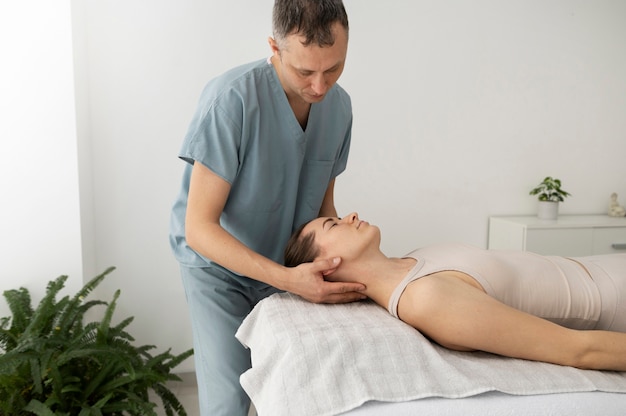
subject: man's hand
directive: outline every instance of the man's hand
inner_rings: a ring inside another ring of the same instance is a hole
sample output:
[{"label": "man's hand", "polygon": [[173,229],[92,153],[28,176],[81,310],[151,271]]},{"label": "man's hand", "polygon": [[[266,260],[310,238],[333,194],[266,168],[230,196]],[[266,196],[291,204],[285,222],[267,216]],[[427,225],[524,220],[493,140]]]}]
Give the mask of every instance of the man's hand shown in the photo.
[{"label": "man's hand", "polygon": [[365,299],[366,297],[363,292],[366,288],[362,283],[342,282],[331,282],[325,280],[325,276],[331,275],[339,266],[340,262],[340,258],[324,259],[309,263],[305,263],[293,268],[288,268],[289,273],[283,289],[298,295],[307,300],[314,303],[346,303]]}]

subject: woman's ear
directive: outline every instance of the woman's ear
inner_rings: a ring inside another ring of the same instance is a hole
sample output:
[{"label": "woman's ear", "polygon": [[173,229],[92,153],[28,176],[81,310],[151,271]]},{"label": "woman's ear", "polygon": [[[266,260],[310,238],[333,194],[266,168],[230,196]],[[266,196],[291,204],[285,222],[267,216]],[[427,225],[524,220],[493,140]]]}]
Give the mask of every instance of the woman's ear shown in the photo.
[{"label": "woman's ear", "polygon": [[332,277],[337,271],[340,268],[341,264],[341,258],[339,257],[334,257],[329,259],[331,263],[330,268],[323,271],[322,274],[323,275],[325,280],[332,281],[333,281]]}]

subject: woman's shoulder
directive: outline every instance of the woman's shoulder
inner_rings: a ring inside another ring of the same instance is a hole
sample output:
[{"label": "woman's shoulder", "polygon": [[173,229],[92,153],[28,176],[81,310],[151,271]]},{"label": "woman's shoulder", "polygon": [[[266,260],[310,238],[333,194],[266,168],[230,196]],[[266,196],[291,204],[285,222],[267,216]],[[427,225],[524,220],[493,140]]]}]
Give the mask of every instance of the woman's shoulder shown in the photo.
[{"label": "woman's shoulder", "polygon": [[482,252],[487,251],[478,247],[461,243],[437,243],[418,248],[408,253],[405,257],[416,258],[414,259],[427,258],[433,256],[439,257],[441,255],[452,255],[464,253],[473,253]]}]

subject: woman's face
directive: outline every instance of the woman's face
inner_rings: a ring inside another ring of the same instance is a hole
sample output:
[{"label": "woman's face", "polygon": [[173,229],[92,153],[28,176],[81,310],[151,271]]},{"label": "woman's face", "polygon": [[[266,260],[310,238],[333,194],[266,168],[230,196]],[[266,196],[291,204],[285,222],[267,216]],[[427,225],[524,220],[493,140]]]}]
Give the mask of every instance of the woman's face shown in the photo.
[{"label": "woman's face", "polygon": [[315,242],[320,248],[320,257],[333,257],[338,256],[345,260],[353,259],[357,257],[369,248],[373,247],[377,249],[380,242],[380,231],[378,227],[369,224],[368,222],[360,220],[357,213],[352,213],[340,219],[335,217],[320,217],[310,222],[304,229],[302,235],[314,232],[315,236]]}]

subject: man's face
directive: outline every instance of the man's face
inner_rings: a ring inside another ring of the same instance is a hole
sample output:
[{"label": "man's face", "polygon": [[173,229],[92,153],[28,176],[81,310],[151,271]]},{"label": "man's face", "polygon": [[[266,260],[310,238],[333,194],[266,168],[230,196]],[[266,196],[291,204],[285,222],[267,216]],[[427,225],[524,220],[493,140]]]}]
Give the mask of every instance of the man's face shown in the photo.
[{"label": "man's face", "polygon": [[272,62],[277,71],[278,76],[290,102],[301,101],[310,104],[322,101],[328,91],[337,81],[343,71],[347,52],[348,37],[346,31],[339,23],[335,23],[332,30],[335,37],[335,43],[331,46],[320,47],[314,42],[306,47],[302,43],[303,37],[296,34],[288,35],[279,47],[274,39],[270,39],[270,43],[273,53]]}]

